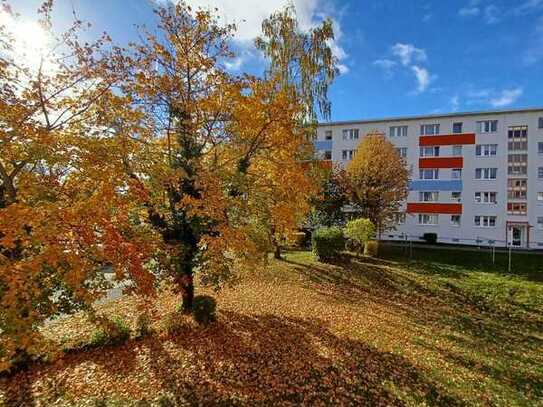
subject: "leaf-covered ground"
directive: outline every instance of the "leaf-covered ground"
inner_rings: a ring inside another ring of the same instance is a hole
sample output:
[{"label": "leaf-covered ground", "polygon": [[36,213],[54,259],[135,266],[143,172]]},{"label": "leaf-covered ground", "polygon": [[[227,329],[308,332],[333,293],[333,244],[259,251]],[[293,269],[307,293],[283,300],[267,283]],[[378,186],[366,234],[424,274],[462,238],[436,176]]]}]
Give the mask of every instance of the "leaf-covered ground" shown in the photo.
[{"label": "leaf-covered ground", "polygon": [[[175,297],[164,291],[154,306],[158,320],[153,335],[131,340],[122,345],[68,353],[56,362],[39,365],[0,381],[0,404],[23,405],[221,405],[502,405],[543,405],[543,284],[522,276],[508,276],[434,262],[399,263],[394,261],[351,258],[336,266],[317,263],[308,252],[292,252],[281,262],[272,262],[268,270],[259,270],[234,287],[223,290],[218,295],[218,322],[207,328],[196,327],[189,319],[182,320],[175,335],[169,335],[159,328],[171,317],[176,305]],[[89,342],[94,328],[81,315],[56,322],[47,328],[48,335],[68,347]],[[136,298],[125,298],[103,306],[102,311],[110,315],[119,315],[134,325],[138,302]]]}]

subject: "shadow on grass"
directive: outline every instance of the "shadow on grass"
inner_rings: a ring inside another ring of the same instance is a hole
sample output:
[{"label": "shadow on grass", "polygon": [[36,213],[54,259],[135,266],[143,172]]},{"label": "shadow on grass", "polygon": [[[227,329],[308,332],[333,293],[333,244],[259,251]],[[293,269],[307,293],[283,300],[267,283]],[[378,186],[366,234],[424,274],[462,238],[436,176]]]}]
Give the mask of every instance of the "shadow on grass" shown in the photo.
[{"label": "shadow on grass", "polygon": [[[491,353],[501,348],[500,358],[507,363],[513,363],[522,351],[538,353],[537,349],[543,348],[543,340],[533,333],[541,331],[542,316],[537,307],[529,308],[522,304],[510,303],[508,298],[502,298],[497,302],[485,297],[482,293],[464,288],[462,279],[469,277],[469,273],[462,270],[447,271],[446,265],[431,265],[422,272],[417,264],[407,265],[386,260],[358,257],[351,257],[351,261],[331,266],[320,263],[305,263],[301,261],[290,261],[300,274],[306,277],[322,295],[337,301],[356,304],[370,301],[385,305],[389,310],[406,313],[413,322],[445,332],[460,332],[465,338],[462,347]],[[444,279],[434,279],[434,273]]]},{"label": "shadow on grass", "polygon": [[[229,404],[257,405],[300,404],[403,405],[406,397],[417,404],[452,406],[465,404],[450,394],[440,385],[429,380],[425,373],[402,357],[394,354],[379,351],[362,342],[335,336],[320,321],[278,317],[272,314],[252,316],[231,312],[222,312],[218,323],[206,329],[187,328],[170,338],[148,337],[134,346],[129,343],[121,347],[71,355],[59,366],[44,366],[26,373],[26,379],[31,380],[37,377],[56,377],[65,369],[73,370],[80,366],[88,368],[94,364],[106,371],[112,394],[100,395],[100,385],[95,390],[95,400],[115,399],[115,390],[127,385],[136,388],[147,382],[149,377],[153,378],[156,388],[150,388],[140,397],[149,401],[160,397],[164,405],[179,405],[185,403],[192,405]],[[12,383],[2,382],[0,389],[8,394],[8,405],[31,405],[38,401],[43,404],[60,396],[52,393],[48,400],[34,400],[28,391],[22,393],[19,384],[22,378],[20,373],[12,378]],[[89,376],[93,381],[92,370],[79,373],[82,381]],[[140,366],[141,354],[147,354],[150,362]],[[90,393],[85,387],[91,384],[83,382],[78,384],[85,394]],[[57,383],[56,386],[70,388],[74,383]],[[127,377],[131,377],[136,383],[131,384]]]}]

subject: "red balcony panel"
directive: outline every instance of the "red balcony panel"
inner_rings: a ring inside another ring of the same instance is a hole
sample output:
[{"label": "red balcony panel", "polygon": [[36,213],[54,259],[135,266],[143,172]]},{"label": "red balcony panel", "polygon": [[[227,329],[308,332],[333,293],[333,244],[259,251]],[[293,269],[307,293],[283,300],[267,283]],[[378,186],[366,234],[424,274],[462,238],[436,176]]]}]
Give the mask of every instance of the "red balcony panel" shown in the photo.
[{"label": "red balcony panel", "polygon": [[456,145],[475,144],[475,133],[465,133],[461,134],[441,135],[420,136],[419,141],[419,146],[431,146],[452,145]]},{"label": "red balcony panel", "polygon": [[423,169],[426,168],[463,168],[463,157],[434,157],[432,158],[419,158],[419,168]]},{"label": "red balcony panel", "polygon": [[462,204],[452,203],[429,203],[424,202],[420,203],[407,203],[407,213],[415,213],[438,214],[446,214],[457,215],[462,214]]}]

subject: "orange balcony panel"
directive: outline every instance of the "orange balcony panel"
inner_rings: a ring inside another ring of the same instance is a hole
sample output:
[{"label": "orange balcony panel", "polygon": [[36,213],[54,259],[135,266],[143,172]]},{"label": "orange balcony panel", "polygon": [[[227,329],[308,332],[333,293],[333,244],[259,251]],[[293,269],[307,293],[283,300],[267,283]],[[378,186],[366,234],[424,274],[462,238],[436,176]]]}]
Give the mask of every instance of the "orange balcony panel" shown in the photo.
[{"label": "orange balcony panel", "polygon": [[407,213],[414,213],[437,214],[445,214],[458,215],[462,213],[462,204],[452,203],[429,203],[424,202],[420,203],[407,203]]},{"label": "orange balcony panel", "polygon": [[463,157],[434,157],[432,158],[419,158],[419,168],[423,169],[426,168],[463,168]]},{"label": "orange balcony panel", "polygon": [[420,136],[419,141],[419,146],[433,146],[452,145],[456,145],[475,144],[475,133],[465,133],[461,134],[441,135]]}]

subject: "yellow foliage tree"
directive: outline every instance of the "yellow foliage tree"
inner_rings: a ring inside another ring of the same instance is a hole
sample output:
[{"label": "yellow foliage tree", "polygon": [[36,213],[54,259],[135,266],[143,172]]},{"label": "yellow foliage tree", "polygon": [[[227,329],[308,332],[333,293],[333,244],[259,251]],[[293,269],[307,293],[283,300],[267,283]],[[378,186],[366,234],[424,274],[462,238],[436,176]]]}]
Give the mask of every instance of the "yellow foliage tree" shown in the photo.
[{"label": "yellow foliage tree", "polygon": [[[104,122],[105,112],[120,102],[112,93],[119,80],[115,66],[120,55],[109,46],[109,39],[106,35],[92,44],[78,40],[78,33],[84,25],[78,20],[62,35],[54,36],[50,15],[53,4],[49,0],[39,10],[39,26],[49,44],[31,59],[22,58],[20,49],[8,26],[0,27],[0,259],[0,371],[14,356],[38,352],[45,344],[38,332],[39,324],[50,317],[77,309],[89,309],[94,301],[104,294],[107,282],[102,271],[107,264],[113,267],[119,280],[130,279],[138,290],[149,291],[153,284],[152,276],[144,270],[144,264],[154,251],[155,241],[151,227],[133,222],[132,214],[138,211],[139,197],[130,193],[123,169],[115,158],[122,146],[116,138],[112,138],[111,128]],[[2,5],[8,19],[16,21],[17,17],[4,1]]]},{"label": "yellow foliage tree", "polygon": [[376,225],[379,232],[386,230],[389,226],[394,214],[399,211],[402,203],[407,197],[409,172],[405,160],[400,157],[394,145],[387,140],[385,136],[377,132],[371,132],[364,137],[360,143],[353,158],[349,163],[346,169],[345,185],[351,202],[355,204],[361,216],[370,220]]}]

